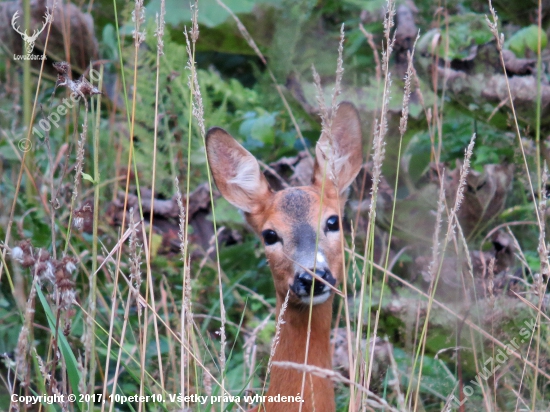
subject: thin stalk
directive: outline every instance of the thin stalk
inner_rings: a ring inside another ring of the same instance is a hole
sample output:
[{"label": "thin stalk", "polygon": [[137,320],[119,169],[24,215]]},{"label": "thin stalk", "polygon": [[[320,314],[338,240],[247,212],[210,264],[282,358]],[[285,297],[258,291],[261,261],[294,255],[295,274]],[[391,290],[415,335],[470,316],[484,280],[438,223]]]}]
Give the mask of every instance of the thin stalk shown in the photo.
[{"label": "thin stalk", "polygon": [[[155,111],[154,124],[153,147],[152,177],[151,198],[151,205],[149,225],[149,229],[148,248],[146,248],[146,258],[148,286],[151,288],[151,303],[156,313],[154,294],[152,285],[151,262],[153,230],[153,224],[155,192],[157,151],[158,129],[158,119],[159,115],[158,111],[159,91],[160,65],[160,58],[163,53],[163,44],[165,5],[165,1],[161,0],[161,11],[160,18],[157,13],[157,32],[156,30],[157,42],[156,73],[155,84]],[[162,389],[164,390],[164,380],[159,336],[156,318],[153,318],[155,332],[160,380]],[[145,229],[142,224],[143,230]]]},{"label": "thin stalk", "polygon": [[[384,23],[384,35],[386,43],[386,49],[382,54],[382,68],[384,76],[384,82],[382,100],[382,107],[380,113],[380,120],[375,131],[373,142],[373,180],[371,197],[371,201],[364,256],[364,264],[361,277],[361,288],[359,300],[359,311],[357,323],[358,327],[356,336],[355,349],[356,353],[360,353],[361,348],[360,344],[362,336],[363,312],[363,308],[367,284],[366,283],[368,278],[367,334],[365,339],[369,342],[371,334],[371,319],[373,272],[374,242],[375,234],[376,212],[378,189],[384,155],[384,140],[387,129],[387,113],[389,105],[389,100],[391,80],[391,74],[389,68],[389,60],[392,52],[395,35],[391,38],[390,31],[394,24],[395,6],[392,0],[388,0],[387,5],[387,13]],[[365,364],[369,367],[369,357],[368,355],[370,348],[368,344],[364,357]],[[353,366],[354,375],[358,376],[359,372],[358,365],[360,364],[357,361]],[[366,381],[366,388],[368,389],[370,383]]]},{"label": "thin stalk", "polygon": [[[388,240],[385,259],[383,278],[382,278],[380,295],[377,312],[377,317],[382,310],[382,301],[386,284],[391,242],[392,238],[398,190],[399,177],[403,138],[407,128],[409,109],[409,102],[411,91],[411,81],[413,74],[413,61],[416,43],[418,41],[419,35],[417,35],[414,45],[413,44],[412,52],[408,54],[408,66],[405,78],[405,84],[402,108],[402,115],[400,123],[400,136],[398,148],[397,163],[394,190],[394,197],[392,207],[390,226],[388,236]],[[372,358],[368,365],[369,365],[367,378],[367,388],[368,390],[372,369]]]},{"label": "thin stalk", "polygon": [[[31,121],[33,118],[33,114],[34,110],[31,111],[31,86],[32,88],[31,75],[30,60],[23,60],[23,114],[24,124],[28,125],[29,131],[32,127]],[[31,15],[30,0],[23,0],[24,25],[26,32],[30,33],[31,29],[30,25],[31,21]],[[27,159],[27,166],[31,175],[35,169],[34,154],[30,150]],[[26,185],[25,188],[26,195],[28,200],[32,199],[35,193],[31,185]],[[23,50],[25,50],[26,45],[23,41]]]},{"label": "thin stalk", "polygon": [[[308,310],[308,319],[305,354],[304,365],[307,365],[309,351],[311,332],[311,324],[313,304],[313,295],[315,284],[315,277],[313,277],[310,293],[310,300]],[[327,167],[330,162],[327,160],[324,165],[320,199],[321,199],[319,206],[319,214],[318,225],[316,233],[315,251],[313,256],[317,256],[319,235],[321,228],[322,211],[325,187]],[[303,373],[300,393],[303,398],[304,394],[306,375],[306,370],[304,369]],[[317,260],[315,258],[313,270],[312,272],[315,273]],[[299,412],[302,412],[303,403],[300,403]],[[353,400],[352,396],[349,400]]]},{"label": "thin stalk", "polygon": [[536,127],[535,125],[536,157],[537,178],[538,182],[537,187],[539,202],[541,199],[541,192],[543,188],[541,186],[541,144],[540,140],[541,128],[541,88],[542,66],[541,44],[542,40],[542,1],[538,0],[538,28],[537,51],[537,87],[536,110]]},{"label": "thin stalk", "polygon": [[[467,175],[469,171],[470,161],[473,151],[474,144],[476,135],[474,134],[465,152],[464,164],[460,176],[459,184],[457,190],[455,204],[449,215],[448,225],[441,253],[438,269],[430,285],[429,294],[429,299],[424,322],[420,338],[420,343],[417,349],[413,366],[413,372],[420,356],[420,363],[418,370],[417,384],[414,405],[414,411],[418,408],[420,385],[424,356],[419,355],[424,353],[427,337],[428,325],[437,287],[444,261],[443,257],[451,237],[454,233],[454,229],[458,222],[457,213],[461,205],[463,198],[463,193]],[[406,402],[407,404],[409,397],[412,387],[412,380],[411,378],[407,389]]]},{"label": "thin stalk", "polygon": [[[94,167],[94,199],[93,222],[92,260],[92,271],[89,280],[90,289],[89,306],[90,315],[95,319],[96,313],[97,283],[98,249],[98,240],[97,236],[98,232],[99,210],[100,188],[99,184],[100,180],[99,161],[99,141],[101,105],[101,95],[97,95],[95,127],[93,139],[94,151],[93,159]],[[96,358],[95,353],[95,323],[91,323],[90,328],[88,332],[91,336],[89,376],[88,389],[90,394],[94,393],[95,381]],[[104,66],[100,65],[100,77],[97,88],[101,91]],[[88,406],[89,411],[93,408],[93,402],[89,399]]]},{"label": "thin stalk", "polygon": [[[191,159],[193,115],[192,105],[194,88],[194,84],[191,80],[189,90],[189,103],[188,124],[187,165],[186,188],[186,194],[184,216],[185,221],[182,229],[184,238],[182,256],[184,264],[183,269],[182,302],[185,302],[186,296],[186,290],[185,286],[187,281],[186,277],[191,275],[189,268],[190,262],[187,257],[188,253],[189,204],[190,198]],[[181,377],[180,381],[181,393],[185,397],[186,380],[185,367],[185,348],[182,343],[181,350],[181,364],[180,371]],[[185,323],[187,319],[185,315],[185,305],[182,305],[181,330],[182,341],[187,340],[187,347],[189,347],[189,334],[187,332]],[[195,48],[192,46],[191,53],[192,66],[195,60]],[[190,380],[190,373],[188,370],[187,379]],[[185,408],[185,404],[182,399],[182,408]],[[213,230],[216,234],[216,229]]]},{"label": "thin stalk", "polygon": [[[188,65],[190,72],[189,82],[190,90],[194,99],[190,103],[191,112],[197,121],[202,142],[206,149],[206,134],[204,124],[204,110],[203,103],[197,76],[195,58],[196,42],[199,36],[198,21],[198,1],[196,1],[192,7],[192,26],[190,32],[185,31],[187,53],[189,58]],[[211,170],[207,167],[207,175],[209,187],[213,226],[214,226],[214,239],[216,255],[216,262],[218,278],[219,299],[221,323],[220,332],[220,350],[219,355],[221,375],[221,393],[225,392],[226,358],[225,350],[226,344],[226,335],[225,331],[226,317],[223,295],[222,272],[220,262],[219,244],[213,190]],[[208,152],[205,150],[205,156],[206,164],[209,164]],[[220,406],[222,411],[224,408],[223,397]]]},{"label": "thin stalk", "polygon": [[[537,63],[537,87],[536,110],[536,126],[535,130],[536,136],[536,157],[537,177],[538,181],[537,188],[539,204],[547,195],[542,191],[547,189],[542,185],[546,185],[545,179],[541,179],[541,144],[540,140],[541,124],[541,88],[542,66],[541,46],[542,38],[542,1],[538,0],[538,16]],[[543,290],[543,280],[540,279],[538,292],[539,300],[539,305],[537,315],[536,325],[537,333],[536,346],[535,365],[539,366],[540,354],[541,331],[540,322],[540,316],[545,287]],[[536,402],[538,374],[538,370],[535,370],[531,392],[531,410],[535,410]],[[541,243],[544,244],[545,240],[545,234],[543,230],[543,226],[539,226],[541,231]],[[546,257],[541,259],[541,277],[543,269]],[[542,219],[546,219],[546,215],[541,213]]]}]

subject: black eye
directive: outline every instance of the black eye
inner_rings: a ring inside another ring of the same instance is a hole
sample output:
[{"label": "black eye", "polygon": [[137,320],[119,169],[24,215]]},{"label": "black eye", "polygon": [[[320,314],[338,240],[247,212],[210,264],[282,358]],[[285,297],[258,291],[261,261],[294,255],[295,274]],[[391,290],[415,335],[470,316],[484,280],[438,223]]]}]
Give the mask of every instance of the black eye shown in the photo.
[{"label": "black eye", "polygon": [[339,229],[339,220],[338,216],[334,215],[329,217],[326,222],[326,229],[329,231],[338,231]]},{"label": "black eye", "polygon": [[279,241],[279,238],[276,232],[270,229],[269,229],[262,231],[262,236],[266,245],[272,245]]}]

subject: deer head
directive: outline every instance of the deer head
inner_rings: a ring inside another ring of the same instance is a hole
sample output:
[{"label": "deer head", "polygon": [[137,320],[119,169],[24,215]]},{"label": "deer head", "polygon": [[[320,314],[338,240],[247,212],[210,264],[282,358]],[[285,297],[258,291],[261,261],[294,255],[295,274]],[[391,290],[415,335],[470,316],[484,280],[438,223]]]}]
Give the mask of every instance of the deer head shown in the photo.
[{"label": "deer head", "polygon": [[44,30],[47,24],[51,20],[51,15],[47,8],[44,16],[45,20],[42,27],[38,30],[34,30],[31,36],[27,35],[27,32],[22,32],[19,25],[17,25],[17,20],[19,16],[19,11],[16,11],[12,19],[12,25],[15,31],[21,35],[25,43],[25,50],[27,55],[30,55],[32,53],[35,43],[35,42],[38,37]]},{"label": "deer head", "polygon": [[347,189],[359,172],[362,162],[361,128],[358,113],[352,104],[343,102],[333,117],[331,133],[323,133],[316,147],[316,157],[312,182],[309,186],[290,188],[277,192],[272,191],[255,158],[222,128],[213,128],[208,131],[206,145],[209,163],[216,185],[225,199],[245,212],[246,220],[263,240],[266,253],[272,273],[278,300],[284,299],[291,290],[289,302],[295,305],[322,304],[332,296],[332,286],[342,279],[341,215],[347,196]]}]

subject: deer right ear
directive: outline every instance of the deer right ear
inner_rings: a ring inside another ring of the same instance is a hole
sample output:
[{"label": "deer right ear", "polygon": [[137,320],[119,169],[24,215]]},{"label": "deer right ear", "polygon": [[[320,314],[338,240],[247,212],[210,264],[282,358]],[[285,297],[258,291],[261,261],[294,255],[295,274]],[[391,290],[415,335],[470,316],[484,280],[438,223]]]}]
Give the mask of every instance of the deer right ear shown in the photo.
[{"label": "deer right ear", "polygon": [[346,191],[356,177],[360,170],[362,165],[362,145],[361,124],[358,112],[354,105],[348,102],[341,102],[337,111],[334,115],[332,122],[332,142],[327,133],[323,133],[316,146],[316,154],[313,179],[312,183],[320,188],[324,179],[328,179],[333,181],[340,195],[345,196]]},{"label": "deer right ear", "polygon": [[223,197],[232,204],[245,212],[254,214],[260,211],[265,201],[272,193],[255,157],[237,142],[231,135],[221,128],[213,127],[206,134],[206,147],[209,165],[216,184]]}]

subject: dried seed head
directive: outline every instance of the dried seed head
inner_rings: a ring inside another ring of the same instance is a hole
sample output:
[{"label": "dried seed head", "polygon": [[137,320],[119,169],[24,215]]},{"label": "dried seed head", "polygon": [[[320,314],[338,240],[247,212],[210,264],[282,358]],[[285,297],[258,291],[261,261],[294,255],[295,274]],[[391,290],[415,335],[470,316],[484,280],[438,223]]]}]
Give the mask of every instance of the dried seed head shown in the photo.
[{"label": "dried seed head", "polygon": [[72,274],[76,269],[76,265],[75,264],[72,260],[68,260],[65,264],[65,269],[68,273]]},{"label": "dried seed head", "polygon": [[72,278],[72,273],[76,268],[76,264],[75,266],[76,259],[66,256],[60,261],[56,262],[55,273],[55,284],[57,288],[57,299],[60,309],[65,310],[69,309],[72,305],[76,297],[75,284]]},{"label": "dried seed head", "polygon": [[50,254],[48,251],[41,249],[40,248],[38,255],[38,260],[41,262],[45,262],[49,260],[50,260]]},{"label": "dried seed head", "polygon": [[83,230],[88,233],[92,232],[93,220],[93,204],[91,201],[87,201],[82,204],[82,206],[77,209],[75,209],[73,219],[73,226],[79,230]]},{"label": "dried seed head", "polygon": [[78,230],[81,230],[83,227],[84,222],[84,218],[80,216],[76,216],[75,214],[75,217],[73,219],[73,227]]},{"label": "dried seed head", "polygon": [[60,86],[67,86],[71,80],[66,76],[64,75],[58,75],[55,86],[56,88]]},{"label": "dried seed head", "polygon": [[20,263],[23,263],[24,253],[22,248],[18,246],[17,247],[12,248],[10,253],[13,259],[14,259]]},{"label": "dried seed head", "polygon": [[191,6],[192,21],[191,34],[191,38],[194,44],[195,43],[196,43],[198,39],[199,35],[198,20],[198,1],[195,1],[195,4]]},{"label": "dried seed head", "polygon": [[56,82],[56,88],[60,86],[66,86],[68,85],[70,80],[69,76],[70,66],[68,62],[62,61],[63,62],[58,62],[53,64],[54,69],[58,72],[58,76]]},{"label": "dried seed head", "polygon": [[66,323],[63,329],[63,332],[64,336],[69,336],[70,334],[72,323],[71,319],[70,318],[66,320]]},{"label": "dried seed head", "polygon": [[129,220],[129,224],[131,232],[129,237],[130,259],[130,279],[133,280],[135,288],[139,291],[142,282],[141,273],[141,259],[142,245],[138,241],[138,235],[136,226],[134,220],[133,208],[131,208],[129,212],[130,217]]},{"label": "dried seed head", "polygon": [[143,0],[135,0],[135,7],[132,13],[132,20],[135,24],[135,30],[133,30],[132,34],[136,44],[139,46],[145,39],[145,31],[141,32],[139,30],[140,26],[145,22],[145,9]]},{"label": "dried seed head", "polygon": [[156,19],[157,23],[157,27],[154,34],[157,39],[157,50],[159,56],[164,54],[163,49],[164,51],[164,45],[163,40],[165,25],[165,1],[161,0],[160,17],[157,12]]},{"label": "dried seed head", "polygon": [[35,265],[33,274],[36,274],[38,280],[40,284],[47,282],[52,283],[50,284],[55,284],[54,266],[50,260],[45,262],[39,262]]},{"label": "dried seed head", "polygon": [[75,82],[74,83],[74,87],[76,92],[86,97],[99,94],[102,94],[100,90],[93,86],[85,77],[81,77],[80,79]]},{"label": "dried seed head", "polygon": [[82,97],[86,97],[98,94],[102,94],[100,90],[93,86],[88,81],[85,77],[81,77],[78,81],[73,81],[69,76],[70,65],[66,62],[61,62],[52,64],[58,73],[58,77],[56,83],[56,87],[62,86],[66,86],[72,91],[76,93]]},{"label": "dried seed head", "polygon": [[135,7],[133,11],[132,12],[132,20],[133,22],[138,24],[139,25],[145,22],[145,12],[144,1],[142,0],[136,0],[135,3]]},{"label": "dried seed head", "polygon": [[69,73],[70,67],[69,63],[65,61],[61,61],[63,62],[59,62],[53,63],[53,65],[54,69],[61,75],[65,75]]},{"label": "dried seed head", "polygon": [[24,325],[21,329],[18,339],[17,345],[15,349],[15,355],[16,369],[19,376],[24,378],[20,381],[21,383],[26,382],[25,376],[26,377],[28,370],[28,365],[26,359],[27,354],[29,349],[29,332],[28,327]]},{"label": "dried seed head", "polygon": [[32,267],[35,263],[35,258],[33,253],[33,249],[30,240],[24,240],[20,242],[18,247],[12,249],[12,256],[15,252],[14,260],[15,258],[23,267],[27,268]]}]

